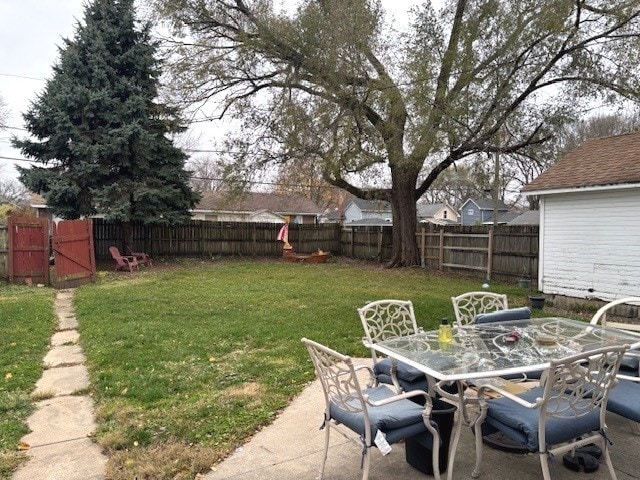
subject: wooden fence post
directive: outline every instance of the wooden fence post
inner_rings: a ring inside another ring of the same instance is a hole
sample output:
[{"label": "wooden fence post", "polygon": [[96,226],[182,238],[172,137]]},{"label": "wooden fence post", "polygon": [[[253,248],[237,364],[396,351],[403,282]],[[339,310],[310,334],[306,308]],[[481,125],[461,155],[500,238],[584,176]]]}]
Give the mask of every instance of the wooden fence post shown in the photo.
[{"label": "wooden fence post", "polygon": [[493,252],[494,232],[494,228],[490,226],[489,230],[488,243],[488,250],[487,273],[487,281],[490,281],[492,273],[493,267]]},{"label": "wooden fence post", "polygon": [[421,240],[420,244],[421,252],[421,265],[424,269],[426,266],[426,234],[424,226],[422,226],[421,229],[420,234]]},{"label": "wooden fence post", "polygon": [[350,241],[351,245],[351,258],[354,258],[355,256],[355,232],[354,234],[355,227],[351,227],[350,231],[351,237]]},{"label": "wooden fence post", "polygon": [[444,230],[445,229],[441,228],[439,234],[439,265],[438,269],[441,271],[443,270],[444,258]]}]

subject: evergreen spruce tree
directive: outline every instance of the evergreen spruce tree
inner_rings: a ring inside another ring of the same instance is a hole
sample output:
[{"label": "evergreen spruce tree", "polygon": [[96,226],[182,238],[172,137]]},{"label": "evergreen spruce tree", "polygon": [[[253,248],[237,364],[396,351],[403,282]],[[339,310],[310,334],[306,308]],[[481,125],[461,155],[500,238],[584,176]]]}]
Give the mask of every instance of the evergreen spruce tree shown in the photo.
[{"label": "evergreen spruce tree", "polygon": [[149,24],[139,27],[135,17],[134,0],[94,0],[85,7],[84,24],[78,24],[74,39],[64,39],[58,63],[53,67],[53,75],[42,92],[23,116],[33,139],[14,139],[14,144],[22,153],[45,165],[29,168],[20,168],[20,180],[28,188],[43,195],[55,215],[69,219],[100,213],[108,219],[123,221],[123,242],[131,244],[131,222],[158,223],[179,223],[189,220],[189,211],[198,199],[198,195],[189,188],[188,173],[184,167],[186,155],[173,144],[170,135],[182,131],[177,110],[157,101],[161,63],[154,57],[158,46],[150,39]]}]

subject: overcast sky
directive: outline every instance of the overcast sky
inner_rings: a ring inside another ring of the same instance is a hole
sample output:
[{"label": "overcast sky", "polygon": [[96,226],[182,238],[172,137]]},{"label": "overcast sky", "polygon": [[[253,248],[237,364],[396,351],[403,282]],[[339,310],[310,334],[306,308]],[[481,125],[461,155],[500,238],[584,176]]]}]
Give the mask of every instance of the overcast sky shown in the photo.
[{"label": "overcast sky", "polygon": [[[9,106],[11,113],[7,123],[11,128],[7,130],[0,130],[0,178],[17,177],[13,164],[28,165],[28,163],[12,161],[7,158],[24,158],[20,152],[11,147],[9,140],[12,135],[23,136],[27,134],[23,128],[22,112],[26,111],[30,103],[45,86],[45,79],[50,78],[52,73],[52,67],[57,61],[63,38],[72,38],[78,22],[83,20],[85,0],[0,0],[0,80],[0,95]],[[405,18],[409,6],[415,4],[418,0],[382,0],[385,7],[400,21]],[[199,139],[206,144],[191,147],[204,149],[211,148],[206,139]]]}]

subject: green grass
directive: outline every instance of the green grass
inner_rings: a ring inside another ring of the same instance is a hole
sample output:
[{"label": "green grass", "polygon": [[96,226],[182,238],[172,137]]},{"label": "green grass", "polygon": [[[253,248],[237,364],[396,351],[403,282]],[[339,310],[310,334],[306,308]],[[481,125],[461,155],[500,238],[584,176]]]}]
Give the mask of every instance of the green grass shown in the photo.
[{"label": "green grass", "polygon": [[11,477],[11,473],[26,457],[18,451],[19,439],[29,431],[24,421],[33,409],[29,394],[34,390],[35,382],[42,376],[42,359],[46,353],[55,324],[53,309],[54,292],[50,289],[0,285],[0,338],[2,339],[0,351],[0,478],[7,479]]},{"label": "green grass", "polygon": [[[305,336],[344,353],[361,357],[369,354],[360,343],[363,331],[355,309],[370,300],[391,298],[412,299],[419,324],[426,329],[435,328],[442,316],[454,317],[450,296],[480,288],[481,281],[429,274],[420,269],[383,269],[375,265],[330,263],[321,265],[292,264],[277,261],[263,262],[226,261],[171,269],[154,269],[135,274],[105,275],[99,283],[78,289],[74,301],[93,386],[99,420],[98,443],[109,452],[108,479],[193,479],[197,473],[205,472],[262,427],[268,424],[313,377],[312,365],[299,339]],[[492,290],[507,293],[513,306],[525,304],[521,289],[496,285]]]}]

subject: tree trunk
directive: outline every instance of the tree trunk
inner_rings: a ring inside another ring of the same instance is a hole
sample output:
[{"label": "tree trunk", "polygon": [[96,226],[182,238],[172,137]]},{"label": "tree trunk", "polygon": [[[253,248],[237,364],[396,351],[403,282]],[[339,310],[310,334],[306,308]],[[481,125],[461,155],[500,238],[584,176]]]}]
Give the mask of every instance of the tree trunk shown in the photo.
[{"label": "tree trunk", "polygon": [[133,230],[131,221],[124,221],[121,223],[122,239],[122,243],[123,255],[128,255],[134,250],[133,241]]},{"label": "tree trunk", "polygon": [[392,257],[389,263],[389,267],[400,267],[421,266],[420,255],[416,239],[417,223],[417,213],[415,187],[417,178],[417,174],[409,173],[405,172],[405,174],[396,176],[393,180],[393,187],[391,193],[391,199],[393,218],[392,237],[393,235],[392,253]]}]

